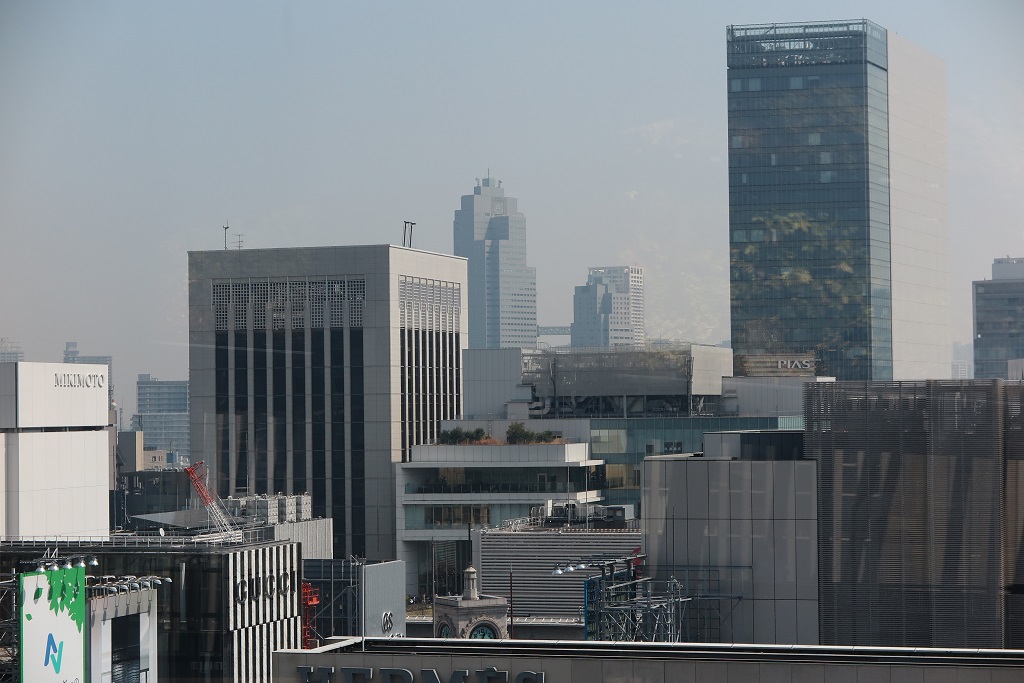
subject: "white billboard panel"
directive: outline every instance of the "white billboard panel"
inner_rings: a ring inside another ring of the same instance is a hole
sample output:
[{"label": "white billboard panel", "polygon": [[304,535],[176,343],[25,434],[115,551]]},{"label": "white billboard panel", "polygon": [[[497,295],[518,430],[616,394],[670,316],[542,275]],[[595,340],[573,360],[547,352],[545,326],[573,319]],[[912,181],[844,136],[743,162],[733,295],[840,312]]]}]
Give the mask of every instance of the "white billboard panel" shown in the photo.
[{"label": "white billboard panel", "polygon": [[399,560],[362,565],[363,633],[363,637],[404,637],[406,633],[405,576],[405,563]]},{"label": "white billboard panel", "polygon": [[[14,373],[0,373],[0,396],[5,405],[0,411],[0,428],[15,429],[50,427],[103,427],[108,423],[108,370],[106,365],[18,362]],[[10,424],[12,413],[9,402],[12,395],[15,401],[14,424]],[[11,382],[16,383],[16,388],[10,386]]]},{"label": "white billboard panel", "polygon": [[84,568],[76,568],[19,574],[20,683],[81,683],[85,680],[86,624],[86,585]]}]

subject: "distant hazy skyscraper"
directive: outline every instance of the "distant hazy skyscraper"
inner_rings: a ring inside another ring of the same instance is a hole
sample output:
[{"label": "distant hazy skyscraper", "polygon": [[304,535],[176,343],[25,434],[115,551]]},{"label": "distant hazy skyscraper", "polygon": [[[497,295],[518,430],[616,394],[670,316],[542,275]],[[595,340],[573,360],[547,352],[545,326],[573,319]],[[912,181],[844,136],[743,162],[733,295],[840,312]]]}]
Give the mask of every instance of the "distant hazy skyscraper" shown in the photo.
[{"label": "distant hazy skyscraper", "polygon": [[484,348],[535,347],[537,336],[536,307],[536,269],[527,266],[526,229],[524,216],[517,211],[517,198],[506,197],[500,181],[487,177],[474,188],[474,193],[461,197],[461,208],[455,211],[453,230],[454,236],[454,254],[468,258],[470,348]]},{"label": "distant hazy skyscraper", "polygon": [[85,356],[80,354],[76,341],[70,341],[66,343],[63,360],[64,363],[85,364],[102,364],[107,366],[108,370],[107,384],[109,401],[114,401],[114,390],[112,364],[112,356]]},{"label": "distant hazy skyscraper", "polygon": [[973,282],[974,338],[974,360],[975,378],[1008,378],[1008,361],[1024,358],[1024,258],[997,258],[992,265],[992,280]]},{"label": "distant hazy skyscraper", "polygon": [[20,344],[9,338],[0,338],[0,362],[18,362],[24,360],[24,354]]},{"label": "distant hazy skyscraper", "polygon": [[588,284],[574,288],[574,317],[571,329],[571,345],[577,347],[591,347],[636,346],[643,345],[645,340],[644,289],[642,268],[625,266],[589,268]]},{"label": "distant hazy skyscraper", "polygon": [[948,283],[945,68],[942,61],[867,20],[727,27],[730,204],[730,259],[732,347],[738,354],[815,353],[822,373],[843,379],[880,380],[949,377],[950,369]]},{"label": "distant hazy skyscraper", "polygon": [[166,450],[187,461],[190,456],[189,387],[188,380],[160,380],[148,374],[139,374],[137,382],[137,412],[132,419],[132,431],[143,431],[144,448]]}]

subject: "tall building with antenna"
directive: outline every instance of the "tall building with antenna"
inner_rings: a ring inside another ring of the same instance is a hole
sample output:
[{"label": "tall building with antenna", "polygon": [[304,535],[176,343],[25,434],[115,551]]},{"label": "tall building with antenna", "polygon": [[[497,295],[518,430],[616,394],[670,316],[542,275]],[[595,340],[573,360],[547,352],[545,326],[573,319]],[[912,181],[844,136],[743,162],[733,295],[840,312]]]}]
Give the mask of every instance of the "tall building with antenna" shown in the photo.
[{"label": "tall building with antenna", "polygon": [[536,269],[527,265],[526,222],[523,214],[518,211],[516,198],[506,196],[500,182],[491,177],[477,180],[473,194],[462,196],[460,209],[456,210],[453,223],[454,253],[468,259],[470,348],[531,348],[536,346],[537,338],[536,292]]},{"label": "tall building with antenna", "polygon": [[466,262],[462,258],[388,245],[213,250],[189,253],[189,397],[191,460],[208,464],[211,486],[222,496],[275,493],[311,495],[313,515],[333,518],[335,556],[389,559],[395,556],[395,463],[409,460],[411,446],[436,440],[440,421],[462,415],[461,357],[466,332]]}]

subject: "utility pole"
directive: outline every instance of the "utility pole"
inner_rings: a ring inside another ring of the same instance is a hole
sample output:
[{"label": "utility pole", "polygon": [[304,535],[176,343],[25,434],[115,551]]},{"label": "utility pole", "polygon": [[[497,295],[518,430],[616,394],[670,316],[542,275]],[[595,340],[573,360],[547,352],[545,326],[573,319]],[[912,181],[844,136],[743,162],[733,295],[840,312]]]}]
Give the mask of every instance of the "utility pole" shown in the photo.
[{"label": "utility pole", "polygon": [[513,568],[510,562],[509,569],[509,614],[508,633],[510,639],[514,638],[514,611],[513,588]]}]

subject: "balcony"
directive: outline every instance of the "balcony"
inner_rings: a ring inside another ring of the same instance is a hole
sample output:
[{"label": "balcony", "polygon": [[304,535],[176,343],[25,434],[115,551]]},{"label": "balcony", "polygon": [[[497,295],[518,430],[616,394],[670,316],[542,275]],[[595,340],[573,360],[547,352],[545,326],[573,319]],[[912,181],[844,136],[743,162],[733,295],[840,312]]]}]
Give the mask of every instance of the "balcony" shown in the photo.
[{"label": "balcony", "polygon": [[[475,482],[454,484],[436,482],[434,483],[411,483],[405,485],[405,494],[410,495],[442,495],[475,494],[535,494],[566,493],[566,482],[524,482],[512,483],[508,482],[492,483]],[[587,490],[571,482],[567,493],[579,493]]]}]

